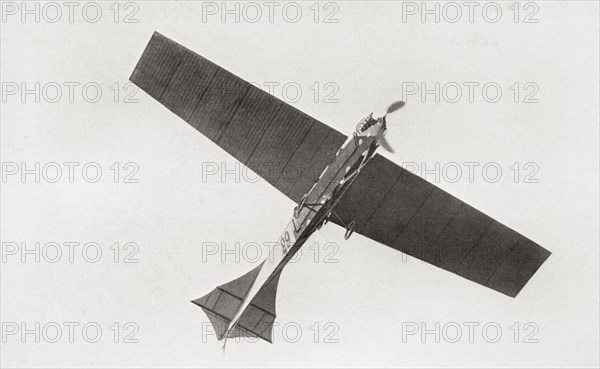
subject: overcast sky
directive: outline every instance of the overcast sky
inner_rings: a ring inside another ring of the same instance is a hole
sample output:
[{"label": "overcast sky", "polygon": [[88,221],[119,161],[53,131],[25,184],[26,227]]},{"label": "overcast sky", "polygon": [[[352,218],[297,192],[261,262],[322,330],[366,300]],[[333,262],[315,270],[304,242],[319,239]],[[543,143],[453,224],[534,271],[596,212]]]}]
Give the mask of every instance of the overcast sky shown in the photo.
[{"label": "overcast sky", "polygon": [[[219,2],[150,1],[69,6],[30,2],[31,15],[24,14],[20,2],[3,2],[1,30],[2,130],[2,211],[1,318],[3,324],[2,365],[8,367],[298,367],[302,366],[405,367],[598,367],[598,99],[598,3],[590,2],[477,3],[473,8],[438,3],[439,12],[426,15],[418,2],[251,3],[228,3],[228,14]],[[224,356],[201,309],[189,302],[257,266],[256,244],[266,257],[266,243],[276,240],[292,214],[294,203],[243,168],[236,169],[235,160],[145,93],[126,83],[154,30],[161,33],[249,81],[254,82],[312,116],[348,135],[367,113],[382,114],[391,101],[406,99],[405,108],[389,118],[388,138],[396,153],[382,153],[396,163],[411,167],[437,185],[545,247],[553,253],[515,300],[355,234],[345,242],[344,230],[330,223],[309,239],[298,262],[286,266],[279,283],[274,342],[229,342]],[[21,336],[23,329],[34,329],[40,323],[39,344],[34,333]],[[79,243],[70,262],[68,241]],[[73,323],[73,341],[69,342],[69,322]]]}]

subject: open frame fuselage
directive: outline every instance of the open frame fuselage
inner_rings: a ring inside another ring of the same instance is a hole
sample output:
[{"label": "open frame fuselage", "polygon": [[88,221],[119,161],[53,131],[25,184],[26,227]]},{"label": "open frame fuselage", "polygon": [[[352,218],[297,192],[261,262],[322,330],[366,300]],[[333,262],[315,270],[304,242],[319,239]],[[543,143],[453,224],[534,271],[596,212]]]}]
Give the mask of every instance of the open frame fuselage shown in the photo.
[{"label": "open frame fuselage", "polygon": [[[377,119],[368,116],[359,122],[357,129],[339,149],[333,161],[323,171],[308,193],[304,195],[301,201],[294,210],[293,217],[281,235],[275,247],[271,248],[269,256],[263,261],[257,276],[229,324],[223,338],[227,338],[237,327],[239,319],[252,301],[274,278],[278,278],[280,272],[301,248],[311,235],[315,232],[332,217],[336,217],[335,208],[362,169],[374,155],[379,144],[379,140],[387,131],[385,116]],[[354,230],[354,222],[350,220],[337,219],[346,226],[345,238],[350,237]]]}]

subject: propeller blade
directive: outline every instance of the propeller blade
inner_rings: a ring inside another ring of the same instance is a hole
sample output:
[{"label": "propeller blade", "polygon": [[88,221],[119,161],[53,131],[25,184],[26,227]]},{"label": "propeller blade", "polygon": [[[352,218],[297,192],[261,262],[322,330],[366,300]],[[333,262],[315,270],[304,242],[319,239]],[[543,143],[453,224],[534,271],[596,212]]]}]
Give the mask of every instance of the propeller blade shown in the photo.
[{"label": "propeller blade", "polygon": [[405,105],[405,102],[403,101],[396,101],[389,106],[386,111],[386,115],[392,113],[401,108]]},{"label": "propeller blade", "polygon": [[385,138],[386,137],[380,137],[378,141],[381,147],[382,147],[387,151],[391,153],[392,153],[396,152],[394,150]]}]

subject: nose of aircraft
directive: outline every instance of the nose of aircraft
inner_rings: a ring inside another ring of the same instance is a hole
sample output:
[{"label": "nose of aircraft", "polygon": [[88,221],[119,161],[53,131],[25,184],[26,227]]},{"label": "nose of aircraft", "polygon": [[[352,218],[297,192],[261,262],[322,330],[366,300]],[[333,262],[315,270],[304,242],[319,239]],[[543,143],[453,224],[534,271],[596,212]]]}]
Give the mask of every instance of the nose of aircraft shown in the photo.
[{"label": "nose of aircraft", "polygon": [[380,118],[382,124],[382,128],[385,130],[387,130],[387,125],[386,118],[387,114],[385,115],[384,116]]}]

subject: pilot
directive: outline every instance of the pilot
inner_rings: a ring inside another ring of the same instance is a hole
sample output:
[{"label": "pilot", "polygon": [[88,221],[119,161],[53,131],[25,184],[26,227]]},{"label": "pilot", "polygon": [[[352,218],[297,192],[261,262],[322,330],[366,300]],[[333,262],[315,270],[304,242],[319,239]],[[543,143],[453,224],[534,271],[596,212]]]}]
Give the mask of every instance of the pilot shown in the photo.
[{"label": "pilot", "polygon": [[360,132],[364,132],[365,131],[369,128],[374,125],[378,122],[378,120],[373,118],[372,115],[374,113],[371,113],[368,117],[364,118],[362,126],[361,128],[360,126]]}]

